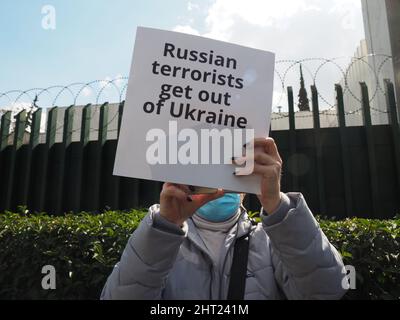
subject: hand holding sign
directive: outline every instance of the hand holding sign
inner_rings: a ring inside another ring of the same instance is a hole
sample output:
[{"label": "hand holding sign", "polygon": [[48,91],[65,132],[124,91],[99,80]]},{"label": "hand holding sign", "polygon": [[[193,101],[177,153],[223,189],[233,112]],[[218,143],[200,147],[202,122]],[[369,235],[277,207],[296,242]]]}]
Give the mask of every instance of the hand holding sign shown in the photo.
[{"label": "hand holding sign", "polygon": [[160,198],[160,215],[164,217],[167,220],[181,227],[185,221],[189,218],[201,207],[205,204],[221,197],[225,194],[221,189],[212,194],[190,195],[191,191],[188,186],[169,183],[164,183]]},{"label": "hand holding sign", "polygon": [[[261,192],[258,197],[265,211],[269,214],[274,213],[278,207],[281,201],[281,193],[280,184],[281,180],[282,160],[279,154],[275,141],[271,138],[261,138],[259,139],[255,139],[253,143],[255,151],[254,152],[254,167],[253,174],[259,175],[261,178]],[[239,158],[234,160],[235,164],[244,160],[243,159]]]}]

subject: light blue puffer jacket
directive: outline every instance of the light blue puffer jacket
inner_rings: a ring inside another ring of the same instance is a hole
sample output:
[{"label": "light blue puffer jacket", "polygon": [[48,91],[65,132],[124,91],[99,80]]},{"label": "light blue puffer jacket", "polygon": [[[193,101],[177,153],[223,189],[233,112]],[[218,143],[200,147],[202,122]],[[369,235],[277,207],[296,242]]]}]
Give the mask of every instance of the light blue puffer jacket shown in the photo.
[{"label": "light blue puffer jacket", "polygon": [[339,253],[329,242],[313,216],[301,194],[291,193],[283,196],[282,203],[276,212],[271,217],[261,213],[262,223],[252,225],[244,208],[238,222],[227,235],[221,254],[224,262],[218,268],[214,267],[210,256],[190,218],[181,229],[159,216],[159,205],[154,205],[131,237],[118,263],[109,277],[101,294],[101,299],[142,299],[193,300],[226,299],[228,293],[229,277],[235,240],[250,232],[250,243],[246,284],[245,299],[265,299],[269,300],[280,299],[340,299],[345,293],[348,287],[345,268]]}]

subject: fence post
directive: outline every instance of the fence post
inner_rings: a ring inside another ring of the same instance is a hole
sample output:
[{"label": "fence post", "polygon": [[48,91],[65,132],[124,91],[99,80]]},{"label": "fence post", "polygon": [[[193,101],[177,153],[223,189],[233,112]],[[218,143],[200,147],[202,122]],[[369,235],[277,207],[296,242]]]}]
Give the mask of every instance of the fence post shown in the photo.
[{"label": "fence post", "polygon": [[316,161],[317,167],[318,189],[318,193],[320,210],[320,214],[326,214],[326,197],[325,192],[324,173],[323,169],[322,148],[321,133],[320,126],[319,107],[318,92],[316,86],[312,84],[311,88],[312,98],[313,118],[314,126],[314,139],[316,148],[315,151]]},{"label": "fence post", "polygon": [[78,173],[77,177],[79,186],[76,194],[77,202],[77,207],[75,211],[81,211],[86,209],[87,197],[87,192],[88,190],[86,185],[87,177],[87,169],[91,164],[87,162],[88,156],[88,145],[90,138],[90,133],[91,115],[92,117],[91,111],[92,105],[88,104],[83,108],[82,113],[81,133],[80,142],[80,162],[77,169]]},{"label": "fence post", "polygon": [[290,131],[294,131],[296,129],[295,124],[295,120],[294,103],[294,99],[292,86],[287,88],[288,94],[288,101],[289,119],[289,129]]},{"label": "fence post", "polygon": [[98,139],[100,142],[102,147],[106,142],[107,140],[108,128],[108,121],[109,103],[107,102],[100,107],[99,127],[99,134]]},{"label": "fence post", "polygon": [[390,80],[386,79],[385,82],[386,96],[386,100],[387,108],[389,119],[389,123],[391,127],[393,143],[393,148],[395,157],[397,180],[398,191],[400,191],[400,129],[398,119],[396,104],[395,92],[393,83]]},{"label": "fence post", "polygon": [[123,101],[119,104],[118,111],[118,133],[117,137],[119,138],[120,131],[122,122],[122,118],[124,109],[125,101]]},{"label": "fence post", "polygon": [[24,110],[16,115],[15,120],[16,118],[14,133],[14,138],[13,145],[10,151],[9,162],[8,170],[4,173],[5,177],[1,183],[5,184],[6,188],[4,191],[4,209],[15,209],[11,207],[11,203],[13,195],[14,188],[15,166],[16,153],[23,143],[23,139],[25,131],[26,119],[26,111]]},{"label": "fence post", "polygon": [[[14,136],[13,147],[11,151],[10,160],[10,164],[8,169],[8,173],[6,173],[6,177],[5,182],[8,186],[5,192],[5,208],[10,209],[15,209],[13,205],[13,200],[17,198],[15,194],[16,189],[15,187],[16,181],[23,178],[23,174],[22,174],[16,170],[17,153],[20,149],[23,144],[24,135],[26,127],[27,118],[27,114],[25,110],[23,110],[16,115],[16,120],[14,132]],[[15,207],[18,205],[23,205],[26,203],[21,203],[19,204],[15,203]]]},{"label": "fence post", "polygon": [[379,184],[377,168],[376,155],[374,140],[373,136],[371,116],[370,109],[370,103],[368,89],[365,83],[361,82],[360,84],[361,88],[362,100],[363,120],[365,129],[366,138],[368,154],[369,166],[370,179],[371,185],[372,205],[373,209],[373,216],[377,217],[379,214],[378,210],[379,208],[378,204],[379,200]]},{"label": "fence post", "polygon": [[[122,207],[122,203],[121,188],[123,188],[124,179],[118,176],[113,176],[112,182],[111,180],[110,182],[110,186],[112,186],[111,192],[111,196],[110,200],[114,207],[117,208],[121,209]],[[117,137],[117,141],[116,145],[117,145],[120,133],[121,126],[122,122],[122,118],[124,109],[125,101],[123,101],[119,104],[118,109],[118,120]],[[109,158],[113,157],[112,158],[112,164],[113,162],[114,164],[116,153],[116,148],[114,153],[109,155]],[[138,196],[137,192],[133,192],[132,196],[134,199],[134,203],[138,198]],[[110,161],[111,159],[107,159]]]},{"label": "fence post", "polygon": [[29,209],[33,209],[34,205],[34,200],[32,199],[31,190],[33,190],[34,186],[32,182],[32,172],[33,150],[36,148],[40,141],[40,130],[42,113],[42,109],[40,108],[33,113],[32,118],[31,129],[29,143],[28,153],[27,157],[28,159],[26,171],[27,182],[23,187],[22,185],[23,191],[23,195],[26,200]]},{"label": "fence post", "polygon": [[97,145],[96,152],[98,161],[96,171],[97,173],[94,178],[93,185],[95,186],[94,195],[95,197],[94,202],[97,210],[104,210],[104,198],[106,195],[103,191],[105,183],[103,165],[104,165],[103,156],[103,151],[105,144],[107,140],[108,128],[108,116],[109,106],[108,102],[107,102],[100,106],[99,129]]},{"label": "fence post", "polygon": [[52,198],[50,194],[55,191],[48,187],[49,181],[52,177],[48,170],[50,151],[55,143],[58,108],[53,106],[48,112],[47,118],[46,139],[45,148],[43,157],[42,162],[43,174],[43,178],[42,182],[38,184],[39,190],[39,196],[38,207],[39,211],[47,210],[47,200]]},{"label": "fence post", "polygon": [[39,143],[40,135],[40,129],[42,113],[42,109],[40,108],[34,112],[32,116],[32,120],[30,138],[29,144],[31,149],[35,148]]},{"label": "fence post", "polygon": [[11,111],[7,111],[7,112],[3,114],[1,119],[0,138],[0,176],[2,177],[0,187],[0,212],[7,209],[6,204],[6,193],[8,186],[6,178],[9,173],[8,167],[10,163],[7,164],[7,155],[6,150],[8,146],[8,141],[10,129],[11,121],[11,115],[12,115]]},{"label": "fence post", "polygon": [[27,119],[27,115],[26,110],[23,110],[16,115],[16,122],[14,134],[14,144],[15,150],[18,150],[23,144],[24,135],[26,127]]},{"label": "fence post", "polygon": [[63,137],[64,161],[63,185],[62,208],[63,212],[73,211],[75,202],[75,198],[77,185],[76,180],[76,175],[77,173],[74,166],[78,161],[82,161],[82,158],[74,157],[72,144],[73,132],[74,132],[73,125],[75,117],[75,113],[76,109],[74,105],[72,105],[66,109],[64,117],[63,133]]},{"label": "fence post", "polygon": [[68,148],[72,142],[73,129],[73,125],[75,109],[74,105],[72,105],[66,109],[64,116],[63,137],[63,143],[64,149]]},{"label": "fence post", "polygon": [[11,208],[15,208],[19,205],[27,205],[26,197],[24,199],[24,191],[22,187],[26,185],[30,181],[27,178],[26,169],[27,159],[26,155],[22,154],[23,150],[21,148],[24,143],[25,132],[27,124],[28,119],[26,109],[17,114],[16,118],[16,122],[14,134],[14,158],[10,174],[12,174],[12,178],[11,183],[12,183],[11,194]]},{"label": "fence post", "polygon": [[1,121],[0,140],[0,152],[4,150],[8,145],[8,140],[10,128],[11,120],[11,111],[8,111],[2,115]]},{"label": "fence post", "polygon": [[291,173],[292,181],[292,185],[290,189],[293,190],[298,191],[299,186],[298,181],[298,170],[297,157],[296,134],[295,121],[294,102],[293,91],[292,87],[287,87],[288,97],[289,121],[289,148],[290,152],[289,163],[289,170]]},{"label": "fence post", "polygon": [[316,86],[314,85],[311,86],[312,99],[313,117],[313,123],[314,129],[320,129],[320,124],[319,105],[318,92]]},{"label": "fence post", "polygon": [[84,148],[88,143],[90,138],[90,133],[91,113],[91,109],[92,105],[88,104],[83,108],[82,113],[81,135],[81,144]]},{"label": "fence post", "polygon": [[56,136],[57,117],[58,113],[58,107],[54,107],[49,110],[48,115],[47,124],[46,141],[46,145],[49,149],[55,144]]},{"label": "fence post", "polygon": [[[72,137],[73,115],[73,107],[71,106],[65,110],[64,114],[63,129],[62,140],[62,144],[57,159],[57,164],[56,171],[51,174],[52,178],[51,177],[52,184],[48,187],[49,191],[48,194],[51,194],[50,201],[52,203],[51,208],[54,214],[61,214],[64,208],[64,188],[66,176],[65,167],[66,147],[71,143]],[[55,127],[52,126],[52,132],[50,136],[51,141],[49,142],[51,143],[50,147],[54,146],[56,134],[57,116],[55,113],[55,122],[53,118],[52,120]],[[53,163],[55,160],[53,156],[53,158]]]},{"label": "fence post", "polygon": [[340,140],[341,153],[341,157],[343,168],[344,189],[345,195],[346,214],[349,217],[354,215],[353,210],[353,201],[351,179],[351,169],[348,154],[348,148],[346,126],[346,122],[344,106],[343,90],[340,84],[336,84],[335,87],[337,104],[338,114],[338,120]]}]

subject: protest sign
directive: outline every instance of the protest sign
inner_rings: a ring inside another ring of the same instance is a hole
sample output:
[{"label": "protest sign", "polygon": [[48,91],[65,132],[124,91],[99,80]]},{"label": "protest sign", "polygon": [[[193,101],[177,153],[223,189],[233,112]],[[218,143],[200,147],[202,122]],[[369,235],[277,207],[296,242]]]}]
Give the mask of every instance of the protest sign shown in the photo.
[{"label": "protest sign", "polygon": [[114,169],[114,175],[222,189],[239,192],[260,194],[260,178],[255,176],[234,176],[235,167],[232,163],[232,156],[239,156],[244,152],[242,146],[254,138],[268,137],[270,123],[275,57],[273,53],[196,36],[148,28],[138,27],[136,35],[136,39]]}]

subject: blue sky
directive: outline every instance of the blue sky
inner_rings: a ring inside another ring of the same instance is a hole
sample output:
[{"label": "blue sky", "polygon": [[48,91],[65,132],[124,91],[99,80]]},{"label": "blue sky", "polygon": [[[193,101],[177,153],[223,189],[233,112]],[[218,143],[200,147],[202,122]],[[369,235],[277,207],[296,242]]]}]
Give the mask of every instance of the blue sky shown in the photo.
[{"label": "blue sky", "polygon": [[[127,76],[129,72],[136,28],[138,25],[185,32],[277,52],[277,59],[299,59],[313,57],[329,58],[342,56],[351,57],[360,41],[364,36],[360,2],[352,0],[213,0],[47,0],[0,0],[0,94],[15,89],[44,88],[54,85],[65,85],[76,82],[86,82],[99,79],[110,79],[120,76]],[[41,11],[44,5],[52,5],[56,11],[56,30],[46,30],[42,28],[42,20],[44,16]],[[340,73],[328,67],[323,70],[326,74],[318,76],[320,80],[329,78],[329,85],[327,90],[331,90],[334,82],[340,80]],[[297,68],[288,82],[297,83]],[[8,103],[3,96],[0,100],[0,107]],[[116,100],[115,96],[104,99]],[[90,92],[85,92],[89,101]],[[306,76],[306,81],[310,82],[311,78]],[[69,103],[64,98],[60,100],[65,103]]]},{"label": "blue sky", "polygon": [[[70,82],[91,80],[128,73],[134,40],[136,25],[149,25],[165,29],[172,29],[177,23],[177,17],[186,13],[186,1],[178,0],[161,1],[151,0],[142,1],[122,0],[70,0],[66,1],[10,0],[2,0],[0,12],[0,39],[1,43],[0,58],[1,63],[0,92],[13,89],[49,86],[56,84],[65,84]],[[56,30],[44,30],[41,25],[42,17],[41,8],[48,4],[53,5],[56,10]]]}]

